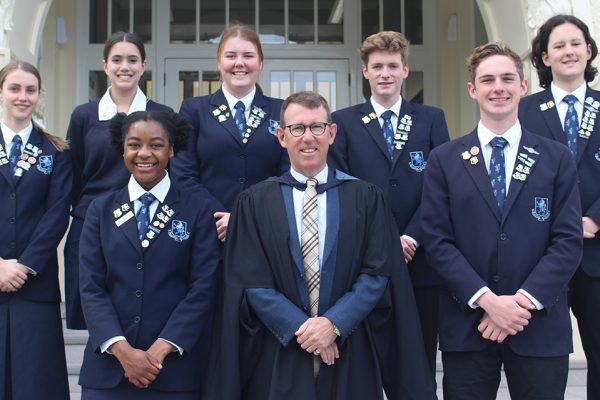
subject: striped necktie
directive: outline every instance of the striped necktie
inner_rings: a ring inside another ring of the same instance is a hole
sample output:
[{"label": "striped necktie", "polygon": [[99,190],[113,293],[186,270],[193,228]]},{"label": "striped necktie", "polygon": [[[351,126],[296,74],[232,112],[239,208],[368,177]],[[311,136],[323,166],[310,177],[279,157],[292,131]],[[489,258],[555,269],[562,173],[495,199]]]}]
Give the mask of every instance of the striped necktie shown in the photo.
[{"label": "striped necktie", "polygon": [[318,242],[318,233],[317,194],[316,190],[317,180],[313,178],[307,180],[307,186],[304,195],[301,238],[301,248],[303,259],[304,272],[309,294],[310,308],[311,316],[316,316],[318,312],[320,281],[320,274]]}]

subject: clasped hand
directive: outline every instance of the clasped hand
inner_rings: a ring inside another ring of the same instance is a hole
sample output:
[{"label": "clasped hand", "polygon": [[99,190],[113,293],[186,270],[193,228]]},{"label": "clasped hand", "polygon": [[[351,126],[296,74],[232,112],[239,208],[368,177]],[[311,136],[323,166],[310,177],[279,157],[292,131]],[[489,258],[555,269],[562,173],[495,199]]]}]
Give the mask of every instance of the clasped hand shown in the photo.
[{"label": "clasped hand", "polygon": [[339,350],[335,341],[337,337],[333,330],[333,325],[331,321],[325,317],[314,317],[306,320],[295,333],[298,342],[302,349],[306,350],[309,354],[319,355],[325,364],[332,366],[339,357]]},{"label": "clasped hand", "polygon": [[516,334],[523,331],[528,324],[531,317],[531,312],[535,307],[528,298],[521,293],[517,293],[511,296],[497,296],[491,292],[487,292],[478,299],[477,304],[484,309],[485,313],[478,326],[478,330],[484,339],[495,341],[501,343],[505,340],[507,336]]},{"label": "clasped hand", "polygon": [[28,274],[29,270],[15,259],[4,259],[0,258],[0,292],[16,292],[24,285],[28,278]]}]

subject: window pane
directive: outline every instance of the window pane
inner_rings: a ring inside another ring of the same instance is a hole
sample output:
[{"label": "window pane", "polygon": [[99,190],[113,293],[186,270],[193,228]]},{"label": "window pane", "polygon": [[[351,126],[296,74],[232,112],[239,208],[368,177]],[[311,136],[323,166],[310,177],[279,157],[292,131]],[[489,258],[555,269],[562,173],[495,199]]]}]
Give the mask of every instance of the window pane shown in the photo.
[{"label": "window pane", "polygon": [[291,86],[291,82],[290,81],[291,75],[289,71],[272,71],[270,75],[271,80],[270,91],[269,96],[277,98],[285,99],[291,94],[290,90]]},{"label": "window pane", "polygon": [[412,44],[423,44],[423,19],[422,0],[410,0],[405,2],[405,10],[406,18],[405,22],[406,32],[406,36]]},{"label": "window pane", "polygon": [[245,24],[250,25],[250,27],[254,27],[256,22],[255,19],[255,5],[254,0],[230,0],[230,21],[234,21],[241,22]]},{"label": "window pane", "polygon": [[171,0],[170,5],[170,43],[195,43],[196,37],[196,13],[195,0]]},{"label": "window pane", "polygon": [[221,32],[225,29],[225,1],[200,0],[200,41],[205,42],[211,41],[212,42],[216,42],[220,36]]},{"label": "window pane", "polygon": [[148,99],[152,99],[153,94],[152,85],[152,72],[147,70],[146,70],[142,76],[141,77],[139,82],[139,86],[143,93],[145,94]]},{"label": "window pane", "polygon": [[259,7],[260,14],[259,17],[259,32],[262,43],[271,43],[280,44],[285,42],[284,11],[284,2],[280,0],[260,0]]},{"label": "window pane", "polygon": [[[401,23],[401,2],[398,0],[384,0],[383,7],[383,30],[391,30],[395,31],[402,32]],[[417,1],[422,1],[420,0],[405,0],[404,2],[405,4],[410,2]]]},{"label": "window pane", "polygon": [[408,101],[420,104],[423,104],[423,90],[424,92],[423,83],[423,71],[410,71],[410,74],[404,82],[403,86],[404,92],[404,96]]},{"label": "window pane", "polygon": [[318,30],[318,43],[343,43],[343,6],[344,2],[341,0],[318,0],[319,7],[318,14],[319,27]]},{"label": "window pane", "polygon": [[332,71],[318,71],[317,74],[317,92],[325,98],[328,102],[331,110],[337,110],[337,95],[336,76],[336,72]]},{"label": "window pane", "polygon": [[134,26],[133,31],[140,36],[145,43],[150,43],[152,40],[152,2],[145,0],[134,0]]},{"label": "window pane", "polygon": [[313,83],[313,71],[298,71],[294,73],[294,92],[305,91],[312,91],[314,86]]},{"label": "window pane", "polygon": [[107,27],[108,9],[107,0],[90,0],[90,25],[89,23],[90,34],[89,43],[104,43],[108,37]]},{"label": "window pane", "polygon": [[178,84],[179,90],[179,105],[185,99],[190,97],[194,97],[199,95],[199,87],[198,83],[199,75],[198,71],[180,71]]},{"label": "window pane", "polygon": [[362,1],[361,11],[362,23],[362,40],[371,35],[380,31],[379,26],[379,1]]},{"label": "window pane", "polygon": [[288,41],[291,43],[296,43],[309,44],[314,43],[314,10],[313,1],[301,0],[289,0],[289,36]]},{"label": "window pane", "polygon": [[129,0],[112,0],[112,26],[111,33],[120,31],[127,32],[131,31],[129,23],[129,15],[130,11],[129,4]]},{"label": "window pane", "polygon": [[220,89],[221,85],[221,81],[220,80],[218,71],[203,71],[202,76],[202,95],[208,95],[213,93]]}]

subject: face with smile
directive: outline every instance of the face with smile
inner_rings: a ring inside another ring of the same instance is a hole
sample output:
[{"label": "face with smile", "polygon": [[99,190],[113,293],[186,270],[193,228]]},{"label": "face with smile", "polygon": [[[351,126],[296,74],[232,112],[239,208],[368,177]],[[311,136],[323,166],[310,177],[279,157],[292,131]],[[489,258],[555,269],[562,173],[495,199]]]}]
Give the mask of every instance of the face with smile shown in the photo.
[{"label": "face with smile", "polygon": [[118,90],[124,92],[128,92],[136,90],[140,79],[146,68],[147,61],[142,59],[139,49],[132,43],[124,41],[114,44],[110,50],[108,58],[103,61],[104,70],[110,81],[111,85],[111,90]]},{"label": "face with smile", "polygon": [[490,129],[493,121],[504,121],[510,124],[515,124],[518,113],[518,106],[520,99],[525,93],[527,89],[527,81],[521,79],[514,61],[510,57],[503,55],[493,55],[484,59],[477,67],[473,83],[469,82],[467,86],[469,94],[479,105],[482,120]]},{"label": "face with smile", "polygon": [[263,63],[259,56],[257,49],[253,43],[239,37],[230,37],[223,46],[218,58],[217,66],[225,87],[228,91],[238,98],[240,98],[250,93],[255,86],[262,68]]},{"label": "face with smile", "polygon": [[542,60],[546,66],[551,68],[553,79],[557,84],[572,82],[577,86],[584,82],[584,74],[587,63],[592,54],[591,45],[586,43],[583,32],[575,25],[570,23],[565,23],[555,27],[549,35],[548,40],[547,52],[542,52]]},{"label": "face with smile", "polygon": [[169,141],[168,134],[162,125],[155,121],[137,121],[130,126],[124,138],[124,151],[123,155],[126,167],[130,172],[138,183],[146,190],[150,190],[164,178],[169,160],[173,155],[173,148]]},{"label": "face with smile", "polygon": [[325,132],[321,135],[317,136],[313,135],[308,127],[316,123],[323,122],[327,122],[327,111],[322,107],[311,109],[295,103],[290,103],[285,111],[284,120],[286,125],[301,124],[307,126],[303,135],[296,137],[291,134],[289,128],[277,127],[277,135],[281,146],[287,149],[292,167],[298,172],[307,177],[313,177],[319,173],[326,165],[329,146],[333,143],[336,133],[336,125],[332,124],[325,128]]},{"label": "face with smile", "polygon": [[362,70],[364,78],[368,80],[373,98],[378,103],[385,107],[389,107],[396,103],[400,97],[403,82],[408,76],[409,70],[408,66],[403,63],[401,54],[398,52],[393,52],[381,50],[376,50],[369,54],[367,65],[363,65]]},{"label": "face with smile", "polygon": [[7,74],[0,88],[0,99],[2,100],[3,112],[3,119],[6,124],[13,129],[19,130],[25,127],[30,121],[39,100],[40,92],[39,82],[35,75],[20,69],[15,69]]}]

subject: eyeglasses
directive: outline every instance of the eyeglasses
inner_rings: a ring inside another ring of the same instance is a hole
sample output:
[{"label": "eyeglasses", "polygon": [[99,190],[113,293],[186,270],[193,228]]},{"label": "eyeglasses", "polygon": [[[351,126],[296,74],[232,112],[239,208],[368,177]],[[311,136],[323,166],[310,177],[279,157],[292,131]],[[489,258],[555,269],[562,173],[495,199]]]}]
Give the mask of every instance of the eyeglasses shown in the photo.
[{"label": "eyeglasses", "polygon": [[331,123],[322,122],[318,122],[312,124],[309,126],[302,124],[293,124],[285,126],[284,128],[288,128],[293,137],[298,137],[302,136],[305,132],[307,127],[313,135],[318,136],[322,135],[326,131],[326,127],[331,125]]}]

